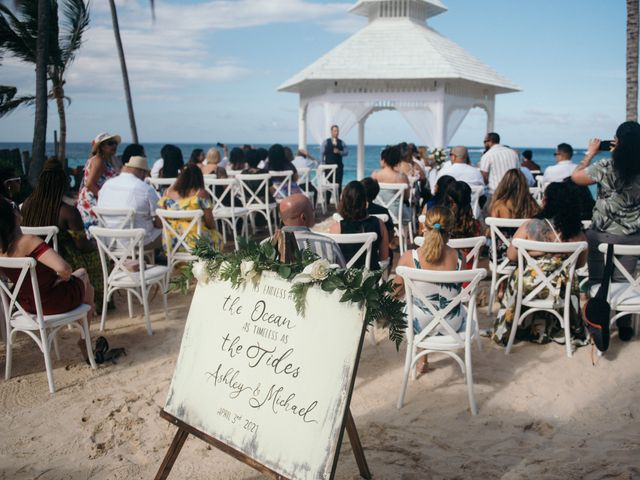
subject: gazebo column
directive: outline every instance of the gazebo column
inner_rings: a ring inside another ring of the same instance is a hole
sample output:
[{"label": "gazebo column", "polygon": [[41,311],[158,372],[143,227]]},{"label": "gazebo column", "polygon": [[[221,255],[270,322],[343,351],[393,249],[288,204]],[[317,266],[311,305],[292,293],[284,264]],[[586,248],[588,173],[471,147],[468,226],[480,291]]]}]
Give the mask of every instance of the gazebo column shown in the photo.
[{"label": "gazebo column", "polygon": [[434,144],[433,148],[442,148],[446,147],[446,127],[445,104],[445,98],[444,89],[442,87],[439,100],[433,104],[432,108],[435,117]]},{"label": "gazebo column", "polygon": [[299,122],[298,129],[299,138],[298,139],[298,148],[301,149],[307,150],[307,109],[308,103],[301,99],[299,104],[298,121]]},{"label": "gazebo column", "polygon": [[365,176],[365,128],[366,116],[363,116],[358,122],[358,135],[357,158],[357,180],[362,180]]},{"label": "gazebo column", "polygon": [[490,101],[487,102],[486,106],[487,116],[486,133],[493,132],[495,129],[495,97],[492,97]]}]

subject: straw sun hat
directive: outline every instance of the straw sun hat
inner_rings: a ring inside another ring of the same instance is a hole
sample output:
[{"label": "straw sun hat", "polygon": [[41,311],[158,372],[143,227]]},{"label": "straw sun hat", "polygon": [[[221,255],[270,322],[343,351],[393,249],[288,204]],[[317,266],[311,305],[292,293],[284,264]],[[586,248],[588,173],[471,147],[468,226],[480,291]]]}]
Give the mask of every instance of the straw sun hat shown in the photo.
[{"label": "straw sun hat", "polygon": [[121,144],[121,136],[116,134],[105,133],[101,133],[96,136],[92,142],[92,154],[97,154],[100,144],[106,141],[111,139],[115,140],[117,144]]},{"label": "straw sun hat", "polygon": [[150,170],[148,164],[147,158],[142,156],[132,156],[125,165],[126,166],[132,168],[140,169],[143,170],[148,171]]}]

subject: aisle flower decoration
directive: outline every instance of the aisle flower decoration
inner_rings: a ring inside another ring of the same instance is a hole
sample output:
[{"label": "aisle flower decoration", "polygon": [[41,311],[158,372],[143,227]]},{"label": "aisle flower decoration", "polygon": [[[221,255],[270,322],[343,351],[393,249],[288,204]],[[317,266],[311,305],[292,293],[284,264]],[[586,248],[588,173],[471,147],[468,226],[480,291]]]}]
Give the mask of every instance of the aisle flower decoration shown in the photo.
[{"label": "aisle flower decoration", "polygon": [[448,157],[448,153],[446,149],[440,148],[437,148],[433,149],[432,154],[434,159],[434,163],[437,170],[440,170],[443,164],[447,161]]},{"label": "aisle flower decoration", "polygon": [[239,249],[233,252],[223,253],[213,249],[207,239],[199,238],[192,252],[198,259],[182,269],[180,275],[172,280],[171,287],[187,293],[189,281],[194,278],[202,285],[214,280],[229,281],[235,289],[246,283],[259,281],[261,273],[265,271],[276,272],[280,277],[292,281],[291,292],[298,313],[304,316],[306,304],[306,293],[311,285],[319,285],[325,292],[342,291],[340,302],[352,301],[366,308],[365,320],[369,326],[378,321],[389,328],[389,339],[394,342],[398,348],[403,339],[405,329],[407,325],[404,310],[405,303],[393,297],[393,286],[391,281],[382,281],[380,271],[365,271],[361,269],[346,269],[330,264],[327,260],[319,258],[309,250],[298,252],[294,261],[290,263],[279,263],[276,250],[270,242],[259,244],[254,241],[241,239]]}]

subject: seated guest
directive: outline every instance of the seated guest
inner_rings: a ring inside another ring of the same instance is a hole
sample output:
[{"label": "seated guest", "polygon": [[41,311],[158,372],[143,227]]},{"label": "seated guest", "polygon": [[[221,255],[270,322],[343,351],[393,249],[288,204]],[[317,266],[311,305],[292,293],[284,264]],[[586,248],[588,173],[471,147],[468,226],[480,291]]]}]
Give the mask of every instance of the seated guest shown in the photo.
[{"label": "seated guest", "polygon": [[245,157],[245,153],[240,147],[235,147],[230,151],[229,162],[227,169],[233,171],[242,171],[246,166]]},{"label": "seated guest", "polygon": [[[437,206],[445,206],[447,202],[447,190],[450,185],[456,182],[455,178],[445,175],[438,178],[434,188],[433,195],[425,204],[420,214],[425,215],[428,210]],[[423,224],[418,224],[418,231],[421,235],[425,228]]]},{"label": "seated guest", "polygon": [[199,148],[197,148],[192,150],[188,163],[196,165],[200,165],[204,162],[205,158],[204,150]]},{"label": "seated guest", "polygon": [[[404,184],[410,187],[409,178],[403,173],[398,172],[394,169],[399,163],[401,158],[400,151],[397,146],[391,146],[384,149],[381,153],[380,163],[381,169],[373,172],[371,177],[380,184],[384,183],[395,184]],[[402,223],[407,223],[411,222],[412,210],[408,202],[410,195],[410,188],[404,189],[402,212]],[[381,189],[379,196],[384,203],[390,202],[397,192],[394,191]],[[390,206],[393,210],[393,214],[397,217],[399,210],[399,204],[395,200]]]},{"label": "seated guest", "polygon": [[180,172],[184,166],[184,162],[181,150],[176,145],[167,144],[161,148],[161,154],[163,162],[162,168],[160,169],[159,176],[161,178],[177,178]]},{"label": "seated guest", "polygon": [[[146,231],[144,241],[145,247],[149,249],[161,248],[161,221],[156,216],[155,212],[159,198],[154,188],[143,180],[150,174],[147,159],[140,156],[134,156],[129,159],[118,176],[107,181],[102,188],[97,207],[108,208],[131,208],[135,210],[133,228],[142,228]],[[110,218],[107,227],[116,228],[121,222],[116,218]]]},{"label": "seated guest", "polygon": [[495,191],[490,204],[490,216],[501,218],[530,218],[537,214],[539,210],[538,204],[530,193],[528,184],[522,172],[518,169],[511,169],[506,172],[502,178]]},{"label": "seated guest", "polygon": [[[610,157],[604,158],[589,166],[591,160],[599,153],[600,139],[594,139],[589,143],[587,153],[572,175],[572,179],[576,184],[585,186],[597,184],[598,194],[593,211],[592,226],[586,233],[589,244],[588,266],[590,283],[594,284],[602,282],[604,263],[604,255],[598,251],[599,243],[638,245],[640,240],[640,124],[634,121],[628,121],[621,124],[616,131]],[[631,323],[631,316],[623,316],[616,321],[620,340],[629,341],[634,333]],[[619,260],[627,271],[634,275],[637,264],[637,257],[621,256]],[[617,269],[614,273],[614,281],[626,281],[619,278]]]},{"label": "seated guest", "polygon": [[477,236],[481,234],[481,229],[480,222],[474,218],[471,205],[471,189],[467,183],[463,181],[455,181],[447,186],[445,205],[449,207],[452,213],[454,220],[453,226],[450,232],[450,238],[467,238]]},{"label": "seated guest", "polygon": [[127,163],[131,157],[135,156],[139,156],[146,157],[145,151],[143,146],[139,144],[134,143],[128,145],[124,150],[121,156],[121,161],[123,165]]},{"label": "seated guest", "polygon": [[[461,255],[454,249],[447,245],[454,221],[449,208],[437,206],[426,212],[424,244],[420,248],[406,251],[399,260],[398,265],[410,268],[443,271],[454,271],[465,270]],[[461,292],[462,285],[443,284],[434,282],[432,283],[419,283],[420,293],[434,300],[440,309],[446,308],[449,303]],[[414,299],[414,310],[415,318],[407,320],[413,326],[414,332],[418,333],[426,327],[433,318],[432,314],[419,299]],[[461,332],[464,328],[465,311],[461,308],[455,308],[450,311],[445,318],[455,331]],[[396,275],[394,282],[396,290],[396,296],[404,296],[404,281],[400,275]],[[439,327],[435,332],[446,334],[443,328]],[[422,370],[424,365],[418,364],[418,370]]]},{"label": "seated guest", "polygon": [[221,165],[221,160],[220,153],[217,148],[213,147],[208,150],[205,160],[203,162],[199,162],[198,165],[204,175],[215,174],[217,178],[227,178],[227,174],[225,169]]},{"label": "seated guest", "polygon": [[391,215],[388,209],[374,202],[380,191],[379,185],[377,181],[370,177],[367,177],[360,181],[364,187],[367,200],[367,211],[370,215],[381,214],[387,215],[388,219],[385,223],[388,233],[388,238],[391,240],[394,236],[394,227]]},{"label": "seated guest", "polygon": [[438,171],[437,178],[447,175],[452,177],[456,180],[465,182],[470,186],[485,186],[484,179],[479,169],[470,165],[467,148],[463,146],[453,147],[450,153],[451,163],[449,166],[445,165]]},{"label": "seated guest", "polygon": [[[277,191],[277,198],[280,199],[293,194],[303,193],[297,183],[298,176],[296,168],[287,158],[286,148],[279,144],[273,144],[269,150],[269,159],[268,168],[270,173],[275,174],[276,172],[289,171],[293,172],[291,179],[290,188],[284,187]],[[275,176],[271,178],[272,185],[277,189],[282,182],[282,177]]]},{"label": "seated guest", "polygon": [[[222,238],[216,229],[212,210],[213,204],[211,197],[204,187],[204,179],[201,171],[196,165],[187,165],[172,186],[168,188],[164,195],[158,202],[158,207],[163,209],[183,211],[188,210],[202,210],[204,214],[200,235],[209,239],[212,245],[217,248],[222,248]],[[168,221],[178,234],[182,235],[189,226],[191,219],[173,219]],[[193,228],[186,237],[186,242],[190,249],[194,247],[198,232]],[[171,238],[171,242],[175,242],[176,238]],[[166,243],[163,248],[167,249]]]},{"label": "seated guest", "polygon": [[573,148],[568,143],[562,143],[558,145],[554,154],[557,163],[546,168],[544,172],[543,179],[544,184],[555,182],[561,182],[566,178],[571,176],[577,165],[571,161],[573,154]]},{"label": "seated guest", "polygon": [[294,166],[298,169],[299,168],[308,168],[313,169],[317,168],[318,164],[317,160],[316,160],[303,149],[298,149],[298,150],[294,159],[292,162]]},{"label": "seated guest", "polygon": [[[344,218],[338,223],[333,224],[330,228],[330,233],[343,234],[366,233],[376,233],[377,237],[372,246],[370,265],[365,265],[365,259],[362,255],[354,265],[355,269],[365,267],[375,271],[379,269],[379,262],[387,260],[389,256],[389,243],[387,230],[383,222],[376,217],[370,216],[367,211],[367,198],[364,186],[359,181],[351,181],[343,189],[338,207],[338,213]],[[362,246],[357,244],[351,245],[341,245],[340,245],[344,258],[348,262]]]},{"label": "seated guest", "polygon": [[409,177],[418,177],[418,181],[425,181],[426,178],[424,170],[413,162],[413,150],[411,146],[404,141],[397,146],[400,152],[400,162],[396,165],[395,170],[398,172],[403,173]]},{"label": "seated guest", "polygon": [[571,180],[571,178],[566,178],[563,183],[567,183],[568,190],[570,195],[575,195],[578,201],[579,211],[579,216],[580,220],[592,220],[594,205],[595,207],[595,201],[588,186],[584,185],[578,185]]},{"label": "seated guest", "polygon": [[[64,313],[74,309],[84,303],[91,306],[92,310],[88,316],[89,321],[95,313],[94,304],[94,290],[84,269],[72,270],[71,266],[57,253],[40,238],[36,236],[22,234],[20,227],[20,215],[6,199],[0,199],[0,256],[8,258],[31,257],[37,261],[36,270],[43,315],[54,315]],[[18,297],[19,304],[29,313],[37,313],[31,281],[27,278],[22,285]],[[15,284],[18,280],[20,271],[15,269],[0,269],[1,273]],[[84,349],[84,340],[80,339],[78,343],[83,352],[83,357],[88,358]]]},{"label": "seated guest", "polygon": [[[245,157],[247,168],[243,169],[241,173],[244,174],[264,174],[269,173],[268,170],[259,167],[259,160],[258,151],[253,149],[245,152]],[[246,180],[245,183],[261,200],[264,200],[264,186],[260,188],[263,184],[263,181],[259,180]],[[273,201],[271,191],[269,191],[269,202]],[[259,216],[258,219],[264,218]]]},{"label": "seated guest", "polygon": [[[532,219],[526,222],[518,228],[513,238],[518,238],[544,242],[569,242],[586,241],[586,237],[582,230],[582,224],[575,212],[579,209],[577,198],[571,194],[570,186],[566,183],[551,183],[545,191],[543,209]],[[529,315],[518,328],[516,338],[541,343],[546,343],[556,338],[564,340],[564,334],[556,317],[548,314]],[[499,344],[506,346],[514,317],[518,287],[517,284],[518,272],[516,268],[508,280],[494,327],[493,338]],[[558,269],[564,260],[563,255],[529,252],[535,258],[538,266],[543,273],[550,274]],[[527,265],[523,274],[523,293],[524,297],[536,287],[535,278],[538,272]],[[580,316],[572,301],[571,328],[575,338],[581,342],[586,339],[581,326]],[[516,262],[518,257],[517,249],[512,243],[507,250],[507,256],[512,262]],[[578,260],[577,269],[585,264],[588,252],[583,251]],[[539,298],[546,298],[549,292],[545,289],[540,293]],[[574,294],[578,294],[577,279],[574,278]]]},{"label": "seated guest", "polygon": [[541,172],[541,167],[535,162],[532,159],[533,154],[531,150],[527,149],[522,152],[523,159],[521,165],[522,167],[526,167],[528,169],[532,172],[534,171]]},{"label": "seated guest", "polygon": [[296,238],[300,250],[309,249],[321,258],[323,258],[333,264],[337,264],[344,268],[346,263],[339,246],[336,242],[324,235],[309,230],[315,223],[315,215],[313,207],[309,199],[302,194],[295,194],[283,199],[279,206],[279,210],[282,221],[285,226],[282,229],[283,232],[293,232]]},{"label": "seated guest", "polygon": [[49,159],[44,165],[35,189],[22,205],[21,215],[22,219],[21,224],[28,227],[51,226],[57,226],[59,230],[58,237],[58,249],[60,254],[73,270],[86,269],[90,282],[96,289],[95,296],[97,308],[102,309],[103,283],[103,273],[99,255],[95,243],[87,239],[82,219],[77,209],[65,203],[63,199],[68,187],[68,177],[65,173],[62,164],[54,159]]},{"label": "seated guest", "polygon": [[256,150],[258,157],[258,168],[268,168],[268,150],[262,147],[257,149]]}]

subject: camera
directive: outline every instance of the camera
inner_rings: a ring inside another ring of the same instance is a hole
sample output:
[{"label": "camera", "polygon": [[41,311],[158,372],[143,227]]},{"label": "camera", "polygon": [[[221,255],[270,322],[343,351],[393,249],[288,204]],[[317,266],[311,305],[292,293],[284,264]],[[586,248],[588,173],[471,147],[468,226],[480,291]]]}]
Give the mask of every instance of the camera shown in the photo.
[{"label": "camera", "polygon": [[610,151],[613,141],[611,140],[604,140],[600,142],[599,151]]},{"label": "camera", "polygon": [[220,148],[224,148],[225,145],[223,143],[219,142],[218,143],[217,141],[216,146]]}]

